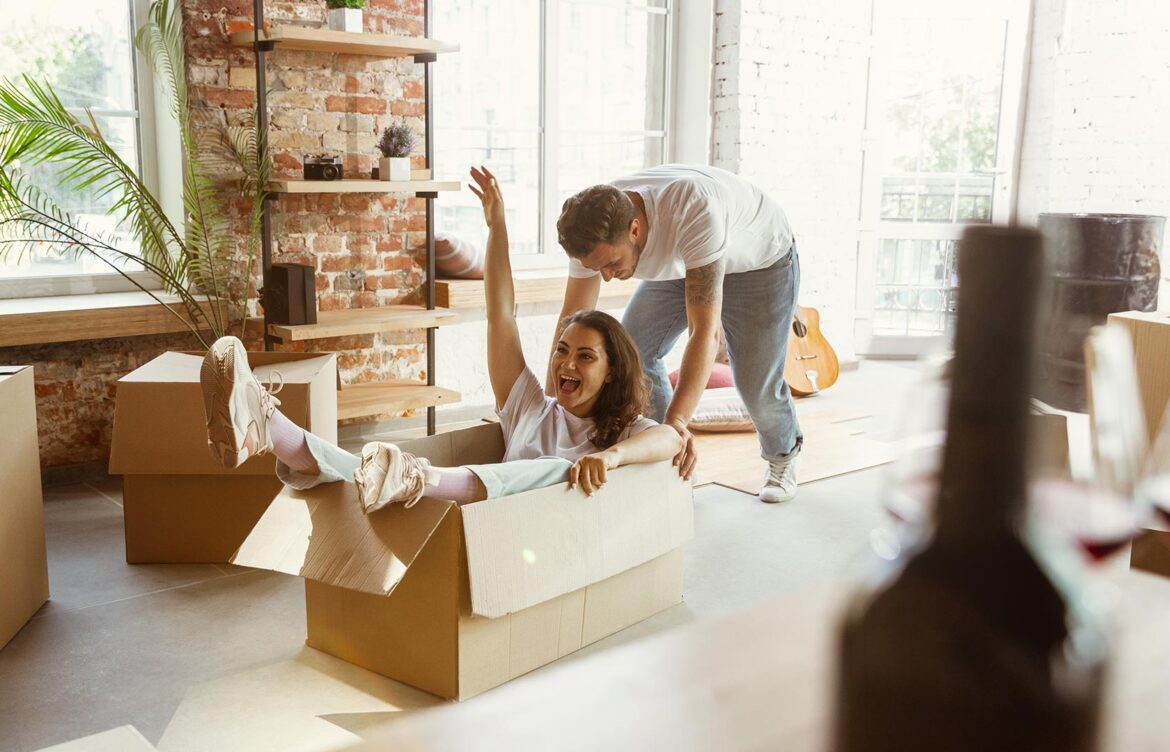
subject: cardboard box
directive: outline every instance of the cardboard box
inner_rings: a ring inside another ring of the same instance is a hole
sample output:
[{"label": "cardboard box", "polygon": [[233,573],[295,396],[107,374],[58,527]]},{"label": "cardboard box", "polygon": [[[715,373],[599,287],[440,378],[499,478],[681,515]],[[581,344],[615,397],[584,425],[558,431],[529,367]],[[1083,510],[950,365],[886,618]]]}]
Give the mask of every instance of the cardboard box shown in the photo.
[{"label": "cardboard box", "polygon": [[151,744],[139,733],[135,727],[127,725],[65,743],[44,748],[39,752],[156,752],[156,748]]},{"label": "cardboard box", "polygon": [[[109,472],[123,475],[123,494],[127,562],[134,563],[161,562],[227,562],[283,486],[275,476],[275,459],[271,454],[252,458],[234,470],[225,470],[212,456],[207,447],[206,422],[199,380],[202,355],[168,351],[118,381]],[[284,382],[278,396],[281,412],[296,424],[328,440],[336,441],[337,390],[336,357],[331,354],[249,352],[249,361],[262,383]]]},{"label": "cardboard box", "polygon": [[0,414],[3,418],[4,430],[0,434],[0,476],[4,483],[4,491],[0,496],[0,639],[0,648],[7,644],[30,618],[49,598],[48,580],[35,399],[32,366],[0,367]]},{"label": "cardboard box", "polygon": [[1129,331],[1133,344],[1142,403],[1146,418],[1148,435],[1152,443],[1163,420],[1170,397],[1170,312],[1145,312],[1131,311],[1109,314],[1107,323],[1124,327]]},{"label": "cardboard box", "polygon": [[[606,488],[591,498],[560,485],[468,505],[427,498],[408,509],[396,504],[368,516],[362,512],[352,483],[326,484],[307,492],[285,489],[275,500],[234,558],[234,563],[300,575],[306,579],[308,645],[355,664],[444,697],[465,699],[564,656],[682,600],[682,544],[693,536],[692,490],[669,462],[622,467],[610,473]],[[505,449],[499,425],[489,424],[403,443],[401,447],[444,466],[497,462]]]}]

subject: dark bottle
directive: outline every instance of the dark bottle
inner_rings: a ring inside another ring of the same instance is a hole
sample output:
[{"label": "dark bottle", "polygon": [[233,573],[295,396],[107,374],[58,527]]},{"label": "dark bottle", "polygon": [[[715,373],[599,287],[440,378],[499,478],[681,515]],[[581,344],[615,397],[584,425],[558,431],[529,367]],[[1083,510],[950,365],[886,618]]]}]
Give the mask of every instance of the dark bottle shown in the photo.
[{"label": "dark bottle", "polygon": [[1041,235],[1029,230],[978,226],[967,231],[960,243],[958,312],[945,450],[933,531],[881,580],[852,602],[843,624],[833,745],[838,752],[957,752],[1076,751],[1096,749],[1105,647],[1102,633],[1070,594],[1059,588],[1022,534],[1027,495],[1027,430],[1038,298],[1044,272]]}]

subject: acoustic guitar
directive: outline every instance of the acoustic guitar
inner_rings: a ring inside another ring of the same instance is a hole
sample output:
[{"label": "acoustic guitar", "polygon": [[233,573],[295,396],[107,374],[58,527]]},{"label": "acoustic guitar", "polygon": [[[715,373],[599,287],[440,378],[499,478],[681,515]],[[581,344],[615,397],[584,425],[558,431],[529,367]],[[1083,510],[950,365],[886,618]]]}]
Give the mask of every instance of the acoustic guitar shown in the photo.
[{"label": "acoustic guitar", "polygon": [[796,396],[808,396],[834,385],[839,375],[839,363],[836,354],[820,330],[820,315],[816,309],[798,305],[792,321],[792,332],[788,341],[784,375],[792,393]]}]

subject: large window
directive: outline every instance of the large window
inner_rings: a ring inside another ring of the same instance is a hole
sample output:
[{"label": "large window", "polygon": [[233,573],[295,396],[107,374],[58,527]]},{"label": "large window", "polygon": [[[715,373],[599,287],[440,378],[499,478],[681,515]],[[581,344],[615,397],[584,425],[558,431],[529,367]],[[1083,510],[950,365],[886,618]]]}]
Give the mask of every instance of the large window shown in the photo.
[{"label": "large window", "polygon": [[[665,160],[667,152],[668,71],[671,7],[669,0],[446,0],[434,3],[434,37],[459,42],[461,50],[435,64],[435,161],[444,176],[462,175],[470,164],[486,164],[501,178],[514,257],[527,257],[529,264],[565,263],[556,242],[555,223],[563,199],[583,188]],[[438,228],[475,240],[485,238],[481,209],[472,194],[466,192],[439,202]]]},{"label": "large window", "polygon": [[[49,0],[38,3],[1,3],[0,14],[0,75],[13,80],[24,74],[51,85],[66,106],[83,122],[88,121],[84,110],[88,107],[103,135],[123,159],[142,175],[147,149],[143,149],[144,135],[150,144],[150,127],[143,128],[144,116],[132,39],[140,9],[134,0]],[[0,261],[0,297],[127,289],[127,283],[105,264],[86,253],[62,254],[55,247],[41,249],[18,260]],[[58,202],[60,206],[93,229],[131,241],[108,213],[117,196],[100,196],[91,191],[66,191],[56,181],[59,165],[25,165],[25,171]]]},{"label": "large window", "polygon": [[859,353],[909,355],[943,346],[955,306],[956,243],[966,224],[1005,223],[1011,210],[1027,6],[1015,0],[991,0],[975,5],[957,0],[876,0],[874,4],[874,52],[870,72],[864,167],[862,233],[859,241]]}]

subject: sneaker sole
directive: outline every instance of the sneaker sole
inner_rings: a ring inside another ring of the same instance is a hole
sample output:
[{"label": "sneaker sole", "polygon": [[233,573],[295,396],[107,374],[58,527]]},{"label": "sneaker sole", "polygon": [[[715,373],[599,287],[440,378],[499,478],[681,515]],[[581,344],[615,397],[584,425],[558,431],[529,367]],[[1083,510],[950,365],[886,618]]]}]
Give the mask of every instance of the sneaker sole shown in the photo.
[{"label": "sneaker sole", "polygon": [[[207,426],[209,450],[214,458],[229,469],[235,469],[250,456],[243,445],[244,437],[235,427],[232,400],[235,388],[242,375],[250,374],[247,364],[246,354],[239,340],[219,340],[212,345],[204,359],[201,369],[201,382]],[[242,364],[245,373],[239,372]]]}]

